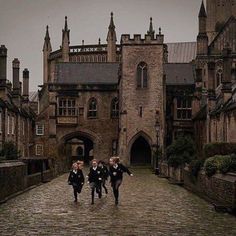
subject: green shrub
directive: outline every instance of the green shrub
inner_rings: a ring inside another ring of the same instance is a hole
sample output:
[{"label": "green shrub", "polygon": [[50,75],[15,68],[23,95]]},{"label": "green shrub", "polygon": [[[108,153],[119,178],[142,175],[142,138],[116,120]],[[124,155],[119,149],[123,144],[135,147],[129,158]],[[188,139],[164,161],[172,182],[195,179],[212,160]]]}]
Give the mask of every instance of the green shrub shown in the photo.
[{"label": "green shrub", "polygon": [[10,142],[5,142],[3,145],[2,150],[0,152],[0,156],[6,157],[4,158],[8,160],[13,160],[18,159],[19,155],[19,153],[16,146],[15,145],[12,141],[8,141]]},{"label": "green shrub", "polygon": [[204,169],[205,171],[207,176],[210,177],[214,175],[215,174],[216,174],[218,167],[217,169],[217,164],[214,158],[216,157],[211,157],[207,159],[204,164]]},{"label": "green shrub", "polygon": [[180,136],[167,148],[167,152],[168,164],[173,167],[176,168],[186,163],[190,163],[195,157],[195,147],[193,141],[190,137],[186,136]]},{"label": "green shrub", "polygon": [[236,143],[227,143],[224,142],[220,143],[210,143],[205,145],[204,148],[204,153],[205,159],[216,155],[229,155],[233,153],[236,153]]},{"label": "green shrub", "polygon": [[225,174],[230,171],[236,171],[236,159],[235,155],[230,155],[232,156],[227,155],[223,156],[224,155],[216,155],[212,157],[211,157],[206,160],[204,164],[204,168],[206,172],[207,176],[209,176],[209,177],[213,175],[218,171],[223,174]]}]

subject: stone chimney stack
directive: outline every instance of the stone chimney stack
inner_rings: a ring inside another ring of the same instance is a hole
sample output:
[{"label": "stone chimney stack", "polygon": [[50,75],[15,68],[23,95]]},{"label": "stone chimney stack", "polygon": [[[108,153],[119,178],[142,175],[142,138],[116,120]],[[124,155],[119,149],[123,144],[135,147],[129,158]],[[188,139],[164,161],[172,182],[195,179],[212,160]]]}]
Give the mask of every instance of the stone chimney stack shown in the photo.
[{"label": "stone chimney stack", "polygon": [[7,73],[7,47],[6,49],[5,45],[1,45],[0,50],[0,86],[4,86],[6,85]]},{"label": "stone chimney stack", "polygon": [[20,61],[16,58],[15,58],[12,63],[13,73],[13,94],[16,95],[20,95],[20,84],[19,75],[20,65]]},{"label": "stone chimney stack", "polygon": [[29,97],[29,71],[28,69],[24,69],[23,74],[23,94],[24,100],[28,101]]}]

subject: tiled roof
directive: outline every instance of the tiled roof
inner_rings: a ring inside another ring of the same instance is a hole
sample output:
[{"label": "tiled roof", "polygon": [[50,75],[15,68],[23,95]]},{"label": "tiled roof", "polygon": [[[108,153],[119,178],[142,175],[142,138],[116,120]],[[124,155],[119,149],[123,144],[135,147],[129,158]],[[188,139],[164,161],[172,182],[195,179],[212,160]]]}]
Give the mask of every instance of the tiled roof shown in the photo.
[{"label": "tiled roof", "polygon": [[58,83],[81,84],[118,84],[118,77],[119,63],[58,63],[56,66],[56,82]]},{"label": "tiled roof", "polygon": [[167,43],[168,49],[168,63],[188,63],[195,59],[196,58],[197,44],[196,42],[181,42],[179,43]]},{"label": "tiled roof", "polygon": [[164,72],[166,76],[166,84],[169,85],[193,85],[194,83],[194,74],[193,65],[189,63],[167,63],[169,64],[164,64]]}]

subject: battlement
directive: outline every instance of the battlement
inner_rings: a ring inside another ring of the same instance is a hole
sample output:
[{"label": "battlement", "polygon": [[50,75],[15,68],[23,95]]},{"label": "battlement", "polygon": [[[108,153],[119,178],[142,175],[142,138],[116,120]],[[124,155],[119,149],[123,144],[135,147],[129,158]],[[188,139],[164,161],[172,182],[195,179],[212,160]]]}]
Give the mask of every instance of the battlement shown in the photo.
[{"label": "battlement", "polygon": [[121,35],[121,45],[129,44],[127,45],[136,44],[163,44],[164,42],[164,36],[160,31],[159,35],[158,33],[153,39],[151,35],[147,34],[146,33],[144,38],[142,38],[141,34],[134,34],[132,39],[131,36],[129,34],[125,34]]}]

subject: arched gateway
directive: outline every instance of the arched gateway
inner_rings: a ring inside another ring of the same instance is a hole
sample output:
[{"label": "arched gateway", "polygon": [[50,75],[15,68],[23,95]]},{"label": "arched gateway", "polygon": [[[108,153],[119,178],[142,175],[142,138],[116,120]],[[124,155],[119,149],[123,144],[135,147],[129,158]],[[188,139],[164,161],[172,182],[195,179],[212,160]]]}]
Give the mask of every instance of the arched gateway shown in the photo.
[{"label": "arched gateway", "polygon": [[89,162],[95,157],[93,156],[95,143],[96,138],[91,135],[87,133],[81,132],[75,132],[67,135],[63,137],[63,141],[67,151],[66,150],[66,155],[69,160],[69,164],[70,164],[74,161],[80,160],[85,162],[85,164],[89,164]]},{"label": "arched gateway", "polygon": [[151,165],[152,157],[151,159],[152,155],[151,147],[148,141],[143,135],[140,134],[135,137],[130,149],[130,164],[137,165]]}]

